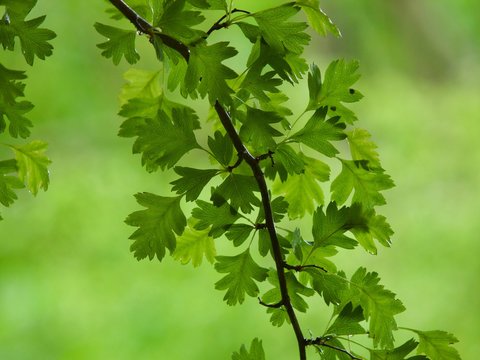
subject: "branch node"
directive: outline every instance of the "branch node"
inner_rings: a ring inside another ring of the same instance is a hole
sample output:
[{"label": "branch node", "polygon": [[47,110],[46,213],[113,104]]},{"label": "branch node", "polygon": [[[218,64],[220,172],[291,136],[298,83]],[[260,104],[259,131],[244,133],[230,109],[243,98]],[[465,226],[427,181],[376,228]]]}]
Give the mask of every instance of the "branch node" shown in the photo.
[{"label": "branch node", "polygon": [[279,308],[283,306],[283,301],[277,302],[279,303],[272,304],[268,304],[264,302],[259,298],[258,297],[259,304],[260,304],[266,307],[271,308]]}]

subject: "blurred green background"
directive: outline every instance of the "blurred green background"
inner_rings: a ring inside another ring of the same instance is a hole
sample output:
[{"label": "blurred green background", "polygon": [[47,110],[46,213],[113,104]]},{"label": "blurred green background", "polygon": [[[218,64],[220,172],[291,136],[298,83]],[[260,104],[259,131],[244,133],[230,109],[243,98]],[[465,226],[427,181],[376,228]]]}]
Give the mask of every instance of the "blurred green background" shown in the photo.
[{"label": "blurred green background", "polygon": [[[54,56],[28,69],[27,98],[37,105],[31,116],[35,123],[32,138],[47,140],[52,161],[50,190],[34,198],[25,193],[13,207],[1,211],[5,219],[0,225],[0,359],[230,359],[230,353],[257,336],[263,339],[268,359],[296,359],[296,348],[290,327],[271,328],[265,310],[250,298],[243,306],[228,308],[212,285],[219,277],[208,263],[195,270],[170,260],[137,262],[130,253],[128,236],[134,231],[123,223],[125,216],[138,208],[132,195],[140,190],[168,195],[170,174],[148,174],[141,168],[139,158],[131,155],[131,141],[116,137],[119,124],[117,98],[126,64],[116,67],[102,57],[95,45],[101,40],[92,27],[95,21],[105,21],[105,2],[40,0],[34,15],[48,14],[46,25],[57,32]],[[480,219],[480,152],[477,138],[480,133],[480,17],[480,2],[465,0],[397,0],[393,1],[323,0],[322,5],[342,30],[343,39],[313,38],[308,58],[323,67],[337,57],[360,59],[362,76],[358,87],[367,97],[353,107],[360,117],[359,126],[369,129],[378,145],[383,164],[398,186],[386,194],[388,205],[378,210],[387,216],[396,232],[392,249],[380,249],[378,257],[365,254],[361,249],[338,256],[338,262],[349,274],[362,264],[380,273],[383,283],[401,298],[408,310],[399,317],[399,325],[422,329],[443,329],[454,333],[460,340],[458,348],[464,359],[474,359],[480,352],[480,280]],[[314,303],[305,328],[322,331],[329,315],[320,301]],[[144,39],[138,46],[144,58],[137,68],[156,69],[152,51]],[[237,7],[258,9],[281,1],[237,1]],[[26,69],[19,57],[1,52],[2,60],[7,66]],[[304,108],[307,95],[297,90],[291,94],[293,107]],[[235,44],[235,31],[224,33]]]}]

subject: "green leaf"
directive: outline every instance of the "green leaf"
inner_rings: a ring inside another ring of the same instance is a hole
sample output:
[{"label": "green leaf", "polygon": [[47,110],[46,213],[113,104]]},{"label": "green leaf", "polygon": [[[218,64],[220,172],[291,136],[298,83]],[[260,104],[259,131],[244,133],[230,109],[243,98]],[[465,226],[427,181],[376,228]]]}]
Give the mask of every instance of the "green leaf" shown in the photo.
[{"label": "green leaf", "polygon": [[391,243],[391,236],[393,235],[393,231],[387,222],[385,216],[377,215],[373,209],[367,209],[360,214],[360,222],[365,226],[358,226],[351,229],[350,230],[354,235],[358,242],[369,252],[375,254],[378,252],[375,244],[374,239],[378,240],[383,246],[389,247]]},{"label": "green leaf", "polygon": [[348,303],[337,316],[335,320],[326,332],[326,334],[343,335],[348,335],[365,334],[366,332],[364,328],[358,324],[364,320],[362,308],[358,306],[354,309],[351,303]]},{"label": "green leaf", "polygon": [[0,94],[0,109],[2,108],[1,104],[4,103],[12,105],[15,104],[15,99],[18,97],[23,97],[25,85],[17,80],[22,80],[26,79],[25,71],[20,71],[9,69],[5,67],[0,63],[0,88],[3,90]]},{"label": "green leaf", "polygon": [[182,42],[187,43],[204,36],[204,32],[192,28],[192,27],[201,23],[206,19],[197,11],[185,10],[185,0],[178,0],[176,1],[172,1],[164,2],[163,7],[163,11],[160,17],[152,25],[161,29],[164,34],[169,35]]},{"label": "green leaf", "polygon": [[[294,274],[290,272],[286,272],[285,275],[287,286],[288,292],[292,306],[299,311],[304,312],[308,309],[308,305],[301,295],[309,297],[315,294],[313,289],[307,287],[300,283]],[[274,270],[270,270],[268,279],[271,284],[274,285],[274,288],[266,292],[262,297],[262,301],[268,304],[278,304],[281,300],[281,294],[279,286],[279,282],[277,272]]]},{"label": "green leaf", "polygon": [[346,135],[344,132],[345,124],[339,121],[340,117],[333,117],[327,120],[326,121],[327,108],[319,108],[308,121],[305,127],[290,137],[290,141],[300,142],[321,153],[331,158],[340,152],[330,143],[333,141],[337,141],[345,139]]},{"label": "green leaf", "polygon": [[341,299],[342,295],[347,288],[347,280],[342,276],[335,274],[330,273],[326,273],[318,269],[310,269],[310,268],[306,270],[311,277],[311,281],[312,287],[317,293],[323,297],[323,299],[327,305],[333,304],[337,305],[341,303]]},{"label": "green leaf", "polygon": [[[262,73],[262,66],[258,64],[254,66],[251,66],[240,86],[242,90],[243,89],[249,92],[254,98],[262,103],[267,103],[271,100],[268,93],[279,93],[279,89],[276,88],[282,84],[282,80],[278,78],[275,78],[276,73],[273,71],[269,71],[263,74]],[[260,49],[258,46],[258,57],[260,54]]]},{"label": "green leaf", "polygon": [[[270,201],[270,204],[274,221],[276,223],[281,221],[286,213],[287,213],[288,207],[288,203],[283,199],[285,198],[280,196]],[[262,206],[259,210],[259,213],[256,220],[256,223],[261,223],[265,221],[265,216],[264,209]]]},{"label": "green leaf", "polygon": [[197,143],[194,130],[200,128],[198,118],[192,109],[185,107],[176,107],[172,109],[172,114],[171,118],[161,109],[155,118],[149,119],[139,122],[135,128],[137,138],[133,146],[133,153],[142,153],[142,164],[146,166],[147,171],[151,172],[157,170],[159,166],[162,169],[173,167],[185,154],[194,149],[200,149],[200,145]]},{"label": "green leaf", "polygon": [[6,12],[10,19],[21,20],[25,19],[25,18],[30,12],[33,8],[37,2],[37,0],[24,0],[20,1],[16,0],[0,0],[0,5],[6,6]]},{"label": "green leaf", "polygon": [[216,238],[220,236],[228,230],[240,217],[237,211],[226,203],[225,203],[218,207],[208,202],[199,200],[195,203],[199,206],[192,210],[192,216],[200,221],[194,225],[197,230],[203,230],[211,227],[208,234],[213,237]]},{"label": "green leaf", "polygon": [[[403,360],[417,347],[419,343],[413,339],[410,339],[400,346],[392,350],[375,350],[371,349],[369,350],[372,360]],[[436,359],[435,357],[431,359]],[[413,358],[408,358],[411,359]]]},{"label": "green leaf", "polygon": [[380,279],[375,271],[367,273],[366,269],[361,267],[355,273],[351,279],[350,291],[345,301],[351,302],[355,307],[359,305],[362,307],[364,316],[369,323],[369,335],[373,340],[374,347],[380,346],[381,348],[392,349],[394,344],[393,330],[397,330],[397,324],[394,317],[405,310],[401,301],[395,298],[395,294],[384,288],[384,286],[379,284]]},{"label": "green leaf", "polygon": [[252,225],[242,224],[233,224],[228,230],[226,233],[226,237],[230,240],[233,241],[234,246],[238,247],[239,246],[243,244],[251,233],[254,228]]},{"label": "green leaf", "polygon": [[288,179],[288,175],[302,174],[305,170],[305,165],[302,154],[299,154],[293,150],[291,146],[282,142],[280,145],[276,147],[274,153],[271,155],[272,157],[273,164],[266,165],[265,170],[265,175],[273,180],[275,179],[277,173],[278,173],[281,181],[284,182]]},{"label": "green leaf", "polygon": [[287,20],[294,16],[300,10],[290,4],[286,4],[281,6],[258,12],[253,15],[260,29],[261,35],[269,46],[279,53],[283,53],[286,51],[298,54],[302,53],[304,46],[309,44],[310,36],[303,31],[308,27],[304,22],[289,22]]},{"label": "green leaf", "polygon": [[220,186],[215,189],[214,193],[215,197],[225,200],[230,200],[230,205],[235,209],[241,209],[242,212],[249,213],[254,209],[253,206],[260,207],[260,201],[254,193],[259,191],[257,183],[253,176],[238,175],[236,174],[230,173]]},{"label": "green leaf", "polygon": [[227,290],[224,299],[228,305],[234,305],[238,303],[242,304],[245,298],[245,293],[252,297],[258,296],[259,290],[254,280],[261,282],[266,279],[268,272],[267,270],[257,265],[252,258],[248,249],[244,252],[235,256],[217,256],[217,262],[215,265],[215,269],[220,273],[227,273],[227,275],[215,283],[215,288],[219,290]]},{"label": "green leaf", "polygon": [[174,169],[177,174],[181,176],[181,178],[170,183],[173,185],[172,190],[179,194],[185,194],[187,201],[193,201],[197,199],[201,192],[211,179],[216,176],[219,172],[219,170],[213,169],[209,169],[203,170],[185,167],[175,167]]},{"label": "green leaf", "polygon": [[159,71],[149,71],[131,68],[123,74],[123,76],[127,83],[123,85],[120,96],[119,96],[122,106],[130,100],[136,98],[144,99],[145,98],[150,99],[158,97],[162,94],[162,89],[160,85],[160,80],[163,74]]},{"label": "green leaf", "polygon": [[342,171],[332,183],[331,185],[332,199],[340,205],[344,204],[347,200],[352,192],[354,191],[352,202],[357,202],[366,208],[371,208],[377,205],[384,205],[386,202],[384,196],[379,192],[392,188],[394,184],[390,177],[381,170],[376,171],[365,169],[362,162],[340,159],[342,166]]},{"label": "green leaf", "polygon": [[212,237],[208,235],[209,229],[201,230],[194,229],[195,221],[190,220],[187,227],[181,236],[177,237],[175,250],[173,254],[174,259],[178,260],[183,264],[187,264],[191,261],[193,266],[196,267],[200,266],[204,257],[211,263],[213,264],[215,260],[216,252],[214,241]]},{"label": "green leaf", "polygon": [[453,335],[447,332],[438,330],[430,331],[423,331],[412,329],[406,329],[418,333],[419,339],[419,344],[417,352],[419,354],[426,354],[430,360],[462,360],[457,350],[451,345],[458,342],[458,339]]},{"label": "green leaf", "polygon": [[123,56],[128,63],[132,64],[136,63],[140,58],[140,57],[135,48],[136,31],[132,30],[126,30],[106,25],[99,23],[95,23],[95,28],[97,32],[109,39],[105,42],[98,44],[97,47],[103,50],[101,54],[107,58],[112,58],[113,64],[118,65]]},{"label": "green leaf", "polygon": [[45,15],[28,21],[13,21],[11,25],[15,34],[19,38],[23,56],[29,65],[33,65],[34,59],[36,57],[43,60],[53,52],[53,46],[48,41],[53,39],[57,36],[53,31],[38,27],[45,21]]},{"label": "green leaf", "polygon": [[9,134],[15,138],[19,137],[26,138],[31,134],[29,129],[32,125],[31,121],[23,115],[29,112],[34,108],[33,104],[27,101],[16,102],[12,104],[4,103],[2,104],[0,100],[0,133],[4,132],[6,127],[6,123],[5,118],[8,118],[10,123],[9,126]]},{"label": "green leaf", "polygon": [[276,148],[276,143],[274,138],[283,135],[281,132],[271,126],[271,124],[275,124],[281,122],[283,118],[275,112],[268,112],[258,109],[252,108],[248,106],[247,109],[247,114],[240,131],[240,136],[242,140],[253,147],[258,153],[265,153]]},{"label": "green leaf", "polygon": [[343,207],[340,210],[335,203],[331,201],[324,214],[322,207],[318,208],[313,217],[313,225],[312,232],[314,239],[314,248],[333,245],[347,249],[352,249],[356,246],[357,242],[344,234],[345,232],[350,231],[355,228],[365,229],[366,219],[356,216],[359,210],[355,207],[351,208]]},{"label": "green leaf", "polygon": [[300,1],[296,1],[297,4],[301,6],[302,10],[304,11],[311,26],[319,35],[325,36],[329,32],[337,37],[341,37],[340,31],[337,27],[332,21],[319,7],[319,0],[302,0]]},{"label": "green leaf", "polygon": [[47,167],[51,162],[44,153],[47,147],[47,143],[40,141],[33,141],[25,145],[17,146],[9,145],[15,153],[18,169],[18,175],[20,180],[25,183],[30,192],[35,196],[40,188],[46,191],[48,189],[49,181],[49,175]]},{"label": "green leaf", "polygon": [[[358,80],[360,76],[357,72],[359,65],[357,61],[346,62],[344,59],[334,61],[327,67],[323,84],[321,80],[321,73],[316,65],[311,65],[311,71],[309,75],[309,79],[310,100],[306,110],[314,110],[323,107],[329,108],[339,115],[342,115],[342,121],[349,123],[353,123],[356,119],[353,113],[347,109],[342,103],[350,103],[360,100],[363,96],[360,92],[352,88],[352,85]],[[311,84],[315,83],[315,86],[311,86]]]},{"label": "green leaf", "polygon": [[236,55],[238,51],[234,48],[228,46],[228,42],[219,42],[209,46],[204,43],[199,44],[190,48],[190,57],[184,82],[185,90],[192,95],[197,89],[203,99],[207,94],[211,104],[214,104],[217,99],[221,104],[226,104],[231,101],[230,96],[234,91],[226,84],[226,79],[232,79],[238,76],[235,71],[222,64],[223,61]]},{"label": "green leaf", "polygon": [[252,341],[249,352],[244,345],[242,345],[239,352],[235,352],[232,356],[232,360],[265,360],[265,355],[262,344],[262,341],[256,338]]},{"label": "green leaf", "polygon": [[302,159],[304,163],[304,169],[303,173],[299,174],[290,175],[285,182],[276,181],[273,188],[274,192],[280,194],[284,194],[285,201],[289,203],[288,214],[290,219],[301,218],[306,214],[304,212],[313,213],[315,204],[321,205],[324,201],[324,195],[318,181],[328,181],[330,169],[325,163],[306,156],[302,154]]},{"label": "green leaf", "polygon": [[156,195],[149,193],[138,193],[135,196],[138,203],[147,209],[134,212],[129,215],[125,221],[128,225],[138,227],[138,228],[129,238],[135,241],[131,246],[131,250],[139,261],[147,257],[151,260],[156,256],[161,261],[165,255],[166,249],[170,250],[170,254],[175,250],[176,244],[175,234],[182,235],[186,225],[186,219],[180,207],[180,203],[181,197],[165,197]]},{"label": "green leaf", "polygon": [[220,131],[216,130],[214,134],[214,138],[208,136],[208,145],[213,154],[215,158],[219,163],[225,167],[229,166],[232,159],[233,153],[233,145],[230,139],[227,135],[223,135]]},{"label": "green leaf", "polygon": [[25,187],[22,181],[16,177],[12,176],[8,176],[0,173],[0,203],[6,207],[10,206],[17,198],[17,196],[14,191],[14,189],[19,189]]},{"label": "green leaf", "polygon": [[348,141],[350,146],[350,150],[352,157],[353,161],[367,161],[367,167],[373,169],[377,169],[381,168],[379,156],[376,150],[377,146],[370,140],[371,136],[367,130],[357,128],[352,131],[347,132]]}]

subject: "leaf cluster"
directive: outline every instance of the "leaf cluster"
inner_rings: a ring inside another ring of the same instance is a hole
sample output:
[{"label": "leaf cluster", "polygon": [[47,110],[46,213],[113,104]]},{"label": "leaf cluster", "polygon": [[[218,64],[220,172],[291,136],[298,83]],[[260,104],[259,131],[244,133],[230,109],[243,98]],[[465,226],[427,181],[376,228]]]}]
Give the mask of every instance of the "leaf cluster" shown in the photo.
[{"label": "leaf cluster", "polygon": [[[133,153],[141,155],[141,162],[148,172],[169,171],[177,176],[170,184],[174,196],[162,196],[149,193],[136,194],[137,201],[143,208],[127,217],[127,224],[137,228],[130,237],[135,258],[163,259],[167,250],[180,262],[199,266],[205,257],[221,275],[215,285],[228,305],[242,304],[249,298],[258,298],[275,326],[291,324],[297,337],[301,360],[306,359],[305,346],[314,346],[322,359],[361,359],[366,354],[373,359],[405,359],[416,348],[419,355],[410,358],[457,359],[458,355],[450,345],[445,345],[446,333],[414,331],[417,337],[396,348],[397,315],[406,310],[396,295],[381,284],[378,274],[361,267],[350,277],[338,269],[333,259],[338,252],[351,251],[359,246],[374,255],[380,246],[390,246],[393,232],[385,217],[376,212],[386,202],[383,192],[395,185],[383,168],[370,133],[356,125],[358,120],[350,105],[363,97],[357,87],[359,63],[342,59],[332,61],[323,73],[318,66],[306,62],[304,51],[310,40],[309,25],[319,34],[340,36],[339,30],[320,8],[318,0],[293,1],[256,12],[235,8],[225,0],[156,1],[130,1],[131,10],[109,9],[114,18],[121,18],[119,11],[134,24],[127,29],[96,23],[96,30],[107,39],[98,45],[103,55],[118,64],[123,58],[132,65],[140,59],[134,44],[143,35],[149,40],[161,65],[157,71],[129,70],[125,75],[126,85],[122,88],[120,116],[124,118],[119,136],[134,138]],[[333,314],[325,332],[315,329],[313,338],[303,338],[296,312],[308,312],[310,298],[320,296]],[[285,85],[299,86],[301,78],[307,78],[309,96],[301,114],[293,114],[284,91]],[[212,32],[229,31],[233,27],[239,28],[250,48],[241,61],[238,43],[213,40]],[[212,107],[209,125],[190,107],[172,100],[181,97],[188,99],[205,99]],[[265,359],[261,341],[254,339],[249,350],[244,345],[231,359]],[[209,161],[191,163],[185,156],[190,153],[205,154]],[[310,222],[311,233],[305,236],[294,223],[301,219],[303,228]],[[366,347],[353,340],[354,336],[369,337],[372,344]],[[227,252],[225,245],[217,246],[220,241],[228,241],[230,252],[217,255],[217,247]],[[212,24],[209,19],[217,15],[219,19]]]},{"label": "leaf cluster", "polygon": [[[48,42],[56,37],[55,33],[49,29],[39,27],[45,21],[45,16],[27,19],[30,13],[36,4],[36,0],[17,1],[13,0],[0,0],[0,9],[4,10],[0,22],[0,44],[4,51],[20,50],[27,64],[33,65],[35,58],[43,60],[52,54],[53,46]],[[17,198],[16,189],[26,188],[35,196],[39,189],[47,190],[49,183],[49,177],[47,167],[51,161],[45,155],[47,144],[39,140],[28,143],[12,145],[4,142],[0,143],[4,148],[9,148],[13,153],[14,157],[0,160],[0,203],[8,208]],[[20,70],[10,69],[0,62],[0,136],[6,136],[7,130],[10,137],[17,138],[26,138],[30,136],[30,129],[33,125],[26,115],[33,109],[33,104],[29,101],[24,99],[26,73]]]}]

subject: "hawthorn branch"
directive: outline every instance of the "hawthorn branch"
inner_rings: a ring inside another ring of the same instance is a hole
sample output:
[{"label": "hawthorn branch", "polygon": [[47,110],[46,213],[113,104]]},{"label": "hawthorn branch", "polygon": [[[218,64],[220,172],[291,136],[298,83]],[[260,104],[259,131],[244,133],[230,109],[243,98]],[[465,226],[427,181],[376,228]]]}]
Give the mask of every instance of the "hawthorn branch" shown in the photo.
[{"label": "hawthorn branch", "polygon": [[313,268],[318,269],[326,273],[328,272],[326,269],[320,266],[311,264],[305,265],[291,265],[287,263],[284,263],[284,267],[289,270],[293,270],[299,272],[300,272],[307,268]]},{"label": "hawthorn branch", "polygon": [[[233,124],[231,117],[222,105],[216,100],[214,107],[222,124],[230,138],[236,150],[241,158],[249,165],[258,184],[264,210],[266,226],[271,240],[273,257],[275,262],[281,296],[281,301],[288,315],[296,337],[300,356],[300,360],[306,360],[306,347],[307,343],[304,337],[289,296],[285,273],[284,262],[276,230],[270,199],[269,193],[265,177],[260,167],[258,159],[251,154],[243,143]],[[138,31],[149,35],[153,44],[153,36],[159,36],[164,44],[180,53],[188,63],[190,52],[188,46],[169,36],[160,32],[156,29],[146,20],[139,15],[122,0],[109,0],[112,5],[116,7],[119,11],[133,23]],[[239,9],[238,12],[244,12]]]},{"label": "hawthorn branch", "polygon": [[256,158],[250,153],[243,143],[234,126],[230,116],[220,103],[216,101],[214,106],[220,120],[231,140],[236,150],[250,167],[259,187],[260,192],[265,215],[266,226],[271,240],[273,256],[276,267],[282,301],[296,336],[300,356],[300,360],[306,360],[306,343],[300,326],[289,296],[285,273],[284,263],[280,245],[277,234],[267,185],[265,177]]}]

